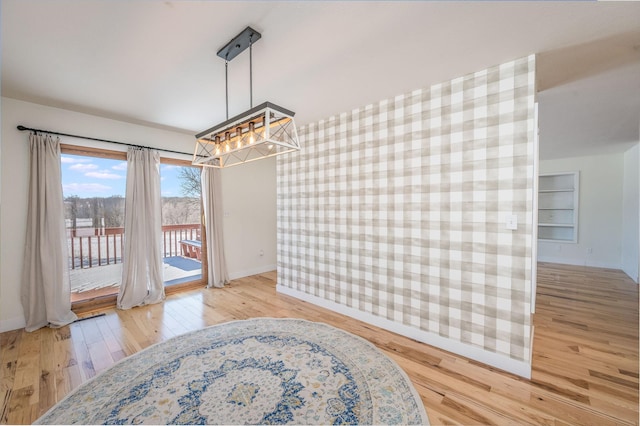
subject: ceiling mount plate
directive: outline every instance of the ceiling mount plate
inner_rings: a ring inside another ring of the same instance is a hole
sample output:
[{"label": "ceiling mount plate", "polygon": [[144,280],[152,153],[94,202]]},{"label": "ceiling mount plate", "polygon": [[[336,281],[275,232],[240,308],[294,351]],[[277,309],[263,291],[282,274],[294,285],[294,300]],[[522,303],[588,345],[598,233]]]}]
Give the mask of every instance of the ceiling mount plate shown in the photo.
[{"label": "ceiling mount plate", "polygon": [[261,34],[250,27],[247,27],[240,33],[231,40],[217,52],[217,56],[218,56],[227,61],[230,61],[247,48],[261,38]]}]

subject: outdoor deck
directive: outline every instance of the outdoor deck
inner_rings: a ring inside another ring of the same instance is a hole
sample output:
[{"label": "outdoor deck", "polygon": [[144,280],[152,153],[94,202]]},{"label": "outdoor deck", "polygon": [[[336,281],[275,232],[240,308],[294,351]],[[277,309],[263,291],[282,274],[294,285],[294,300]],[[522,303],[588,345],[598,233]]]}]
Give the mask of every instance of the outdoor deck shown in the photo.
[{"label": "outdoor deck", "polygon": [[[71,290],[72,293],[78,293],[97,290],[104,288],[111,287],[116,288],[120,285],[122,276],[122,263],[83,269],[75,269],[70,272]],[[172,285],[201,278],[201,262],[179,256],[174,256],[163,259],[163,276],[165,285]]]},{"label": "outdoor deck", "polygon": [[[75,298],[80,293],[91,292],[96,293],[103,289],[105,294],[110,293],[109,289],[117,289],[121,283],[122,275],[122,246],[124,233],[122,228],[107,228],[96,231],[80,232],[70,230],[68,243],[70,258],[70,271],[71,291]],[[201,278],[202,265],[200,259],[182,255],[180,242],[184,240],[196,242],[200,235],[200,226],[196,224],[163,226],[163,276],[165,285],[173,285]]]}]

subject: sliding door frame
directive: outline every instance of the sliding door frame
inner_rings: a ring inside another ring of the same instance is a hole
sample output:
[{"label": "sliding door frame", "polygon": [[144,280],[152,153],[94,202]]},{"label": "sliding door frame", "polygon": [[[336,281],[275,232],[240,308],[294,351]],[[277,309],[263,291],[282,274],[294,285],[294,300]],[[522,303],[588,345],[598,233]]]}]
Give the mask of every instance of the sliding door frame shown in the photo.
[{"label": "sliding door frame", "polygon": [[[164,287],[166,295],[173,294],[194,289],[205,287],[207,283],[208,269],[207,258],[206,229],[204,223],[204,214],[202,200],[202,195],[200,198],[200,220],[202,245],[201,256],[202,267],[200,279]],[[61,144],[61,153],[64,154],[103,158],[126,161],[127,159],[127,152],[67,144]],[[116,306],[117,294],[99,296],[78,301],[72,303],[72,310],[76,313],[84,313],[101,309],[111,308]],[[192,165],[190,160],[186,160],[164,157],[161,156],[159,163],[184,167],[200,167]]]}]

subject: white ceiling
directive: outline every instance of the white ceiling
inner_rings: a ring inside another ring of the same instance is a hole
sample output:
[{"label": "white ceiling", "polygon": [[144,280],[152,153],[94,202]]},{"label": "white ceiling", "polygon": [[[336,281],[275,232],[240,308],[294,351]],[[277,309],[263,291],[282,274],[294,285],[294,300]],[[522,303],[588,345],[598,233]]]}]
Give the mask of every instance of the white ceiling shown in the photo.
[{"label": "white ceiling", "polygon": [[[625,149],[639,138],[640,100],[640,3],[636,2],[337,2],[272,2],[53,0],[1,0],[2,96],[193,134],[224,120],[224,61],[215,55],[218,49],[248,25],[263,33],[253,50],[254,105],[268,100],[296,112],[297,125],[312,122],[405,92],[447,80],[532,53],[538,52],[541,158],[594,154]],[[249,108],[248,52],[229,63],[230,115]]]}]

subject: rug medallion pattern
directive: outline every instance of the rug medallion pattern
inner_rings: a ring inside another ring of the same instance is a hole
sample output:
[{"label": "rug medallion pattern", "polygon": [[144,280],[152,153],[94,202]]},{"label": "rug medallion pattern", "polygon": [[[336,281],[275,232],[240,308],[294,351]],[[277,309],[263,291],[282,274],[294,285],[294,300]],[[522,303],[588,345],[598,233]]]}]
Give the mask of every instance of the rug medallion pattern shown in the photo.
[{"label": "rug medallion pattern", "polygon": [[120,362],[91,381],[84,384],[37,421],[41,424],[342,424],[427,424],[428,420],[420,399],[404,372],[394,362],[365,340],[327,325],[300,320],[262,318],[223,324],[192,332],[153,346]]}]

